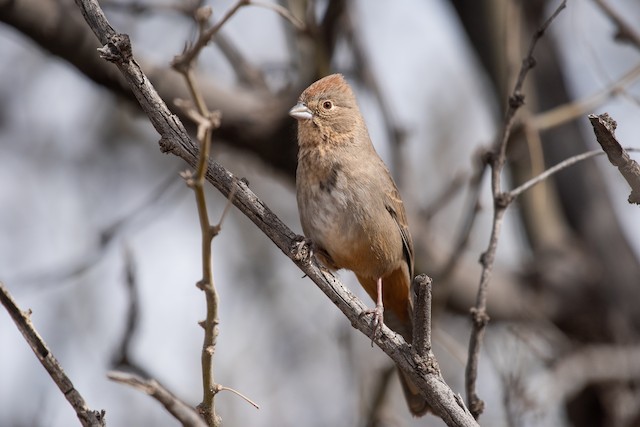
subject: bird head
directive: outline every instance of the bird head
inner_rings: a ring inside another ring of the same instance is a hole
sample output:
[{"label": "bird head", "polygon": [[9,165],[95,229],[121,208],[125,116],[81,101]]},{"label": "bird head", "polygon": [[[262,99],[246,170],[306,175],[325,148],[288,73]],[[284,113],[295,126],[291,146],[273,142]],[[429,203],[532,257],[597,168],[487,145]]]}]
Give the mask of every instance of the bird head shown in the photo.
[{"label": "bird head", "polygon": [[362,124],[362,119],[352,90],[341,74],[333,74],[316,81],[302,93],[297,103],[288,113],[299,122],[299,135],[305,138],[299,138],[300,145],[308,140],[312,142],[326,141],[337,143],[352,139],[354,133]]}]

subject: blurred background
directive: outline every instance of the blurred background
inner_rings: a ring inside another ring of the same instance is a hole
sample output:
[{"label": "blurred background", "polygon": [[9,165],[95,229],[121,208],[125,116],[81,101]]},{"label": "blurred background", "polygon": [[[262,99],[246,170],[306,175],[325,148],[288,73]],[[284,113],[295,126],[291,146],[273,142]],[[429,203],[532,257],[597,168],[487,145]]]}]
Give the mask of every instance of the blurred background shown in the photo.
[{"label": "blurred background", "polygon": [[[0,12],[0,277],[23,309],[33,309],[32,321],[92,409],[105,409],[109,426],[168,426],[177,424],[153,398],[105,378],[110,369],[136,369],[156,378],[192,406],[201,401],[200,357],[205,296],[194,286],[200,277],[200,230],[193,194],[178,175],[187,164],[158,150],[158,137],[114,67],[96,56],[97,41],[71,0],[2,0]],[[470,327],[469,314],[480,278],[479,256],[487,246],[493,205],[481,157],[498,135],[506,102],[533,32],[558,5],[559,1],[445,0],[379,2],[360,0],[280,0],[306,26],[303,32],[266,7],[246,6],[237,12],[200,56],[197,79],[211,109],[222,111],[222,127],[213,135],[213,158],[235,174],[247,178],[253,191],[294,231],[301,233],[295,198],[295,121],[286,115],[304,87],[325,74],[340,72],[352,83],[376,148],[391,169],[403,196],[416,249],[417,270],[435,278],[434,350],[449,386],[462,395]],[[640,426],[640,251],[638,207],[627,204],[629,186],[602,155],[568,169],[524,194],[508,211],[487,306],[491,319],[481,353],[477,393],[487,402],[480,424],[495,426]],[[445,423],[431,415],[416,420],[409,415],[391,362],[346,320],[333,305],[244,215],[232,208],[213,244],[213,267],[220,300],[220,334],[215,356],[216,381],[245,394],[260,405],[259,411],[231,393],[218,394],[216,407],[227,426],[441,426]],[[570,156],[598,147],[586,114],[608,112],[618,123],[617,135],[623,146],[638,146],[640,85],[640,3],[621,0],[571,0],[536,48],[536,64],[525,84],[526,105],[521,109],[508,149],[507,188],[512,188]],[[234,1],[111,0],[100,2],[115,29],[131,36],[135,57],[172,110],[174,98],[188,98],[185,83],[167,64],[198,34],[192,15],[199,5],[211,5],[215,22]],[[37,360],[5,311],[0,309],[0,426],[77,426],[77,417]],[[212,222],[218,222],[227,200],[211,187],[207,193]],[[339,275],[367,304],[372,304],[349,271]]]}]

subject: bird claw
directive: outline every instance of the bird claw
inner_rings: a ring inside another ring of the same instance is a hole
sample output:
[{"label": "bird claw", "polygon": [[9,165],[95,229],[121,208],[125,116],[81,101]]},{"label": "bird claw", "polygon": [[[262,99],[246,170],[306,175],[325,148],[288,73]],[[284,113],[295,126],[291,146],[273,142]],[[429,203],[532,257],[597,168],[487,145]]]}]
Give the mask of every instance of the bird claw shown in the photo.
[{"label": "bird claw", "polygon": [[373,348],[374,341],[381,333],[384,322],[384,308],[382,304],[376,304],[375,308],[363,310],[359,317],[361,317],[369,314],[373,315],[372,319],[372,323],[373,331],[371,337],[371,345]]},{"label": "bird claw", "polygon": [[306,262],[310,261],[314,254],[313,251],[313,244],[311,240],[304,237],[300,235],[295,238],[290,250],[293,257],[296,261]]}]

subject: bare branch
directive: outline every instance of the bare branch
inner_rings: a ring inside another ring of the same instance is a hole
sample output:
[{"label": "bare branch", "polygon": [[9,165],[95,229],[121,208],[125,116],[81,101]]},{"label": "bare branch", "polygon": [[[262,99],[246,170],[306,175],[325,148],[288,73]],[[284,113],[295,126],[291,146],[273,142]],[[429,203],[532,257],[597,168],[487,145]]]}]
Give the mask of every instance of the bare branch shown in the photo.
[{"label": "bare branch", "polygon": [[432,279],[426,275],[422,274],[414,278],[413,283],[413,287],[415,296],[413,341],[412,345],[413,349],[419,357],[425,358],[431,355],[431,323]]},{"label": "bare branch", "polygon": [[83,426],[88,427],[105,427],[105,411],[95,411],[90,409],[82,396],[65,373],[62,367],[51,352],[46,344],[35,329],[30,319],[31,311],[24,312],[20,310],[8,290],[2,282],[0,282],[0,301],[12,318],[17,327],[31,348],[34,353],[67,400],[71,405],[76,413],[78,418]]},{"label": "bare branch", "polygon": [[631,193],[628,199],[629,203],[640,204],[640,165],[634,160],[630,158],[628,153],[618,142],[614,134],[617,124],[607,113],[600,115],[588,115],[589,119],[592,125],[598,142],[607,155],[610,162],[617,167],[622,175],[631,187]]},{"label": "bare branch", "polygon": [[548,408],[548,406],[565,402],[589,384],[618,381],[625,382],[640,379],[640,346],[636,345],[623,346],[619,345],[595,345],[582,348],[564,357],[553,364],[552,368],[533,378],[527,386],[529,395],[539,401],[540,407]]},{"label": "bare branch", "polygon": [[215,392],[217,393],[221,391],[228,391],[240,397],[248,403],[250,404],[257,409],[260,409],[260,406],[255,402],[240,392],[232,388],[224,386],[217,384],[215,388]]},{"label": "bare branch", "polygon": [[183,402],[157,381],[153,379],[145,379],[135,374],[115,371],[107,373],[107,377],[113,381],[128,385],[141,391],[153,397],[159,402],[185,427],[207,427],[207,425],[195,409]]},{"label": "bare branch", "polygon": [[551,15],[533,35],[526,55],[523,61],[513,90],[509,98],[501,133],[496,142],[494,150],[487,159],[491,167],[491,186],[494,203],[494,214],[489,243],[487,248],[481,257],[482,270],[475,307],[471,309],[472,329],[469,346],[468,360],[465,375],[465,383],[468,403],[471,412],[476,419],[484,410],[484,403],[477,394],[476,389],[477,372],[481,345],[489,318],[486,312],[486,303],[498,242],[505,212],[511,200],[506,193],[502,192],[501,177],[506,159],[506,149],[514,122],[515,114],[524,103],[524,96],[522,90],[527,74],[535,65],[533,54],[538,41],[542,37],[549,26],[558,15],[566,6],[566,0],[563,0]]},{"label": "bare branch", "polygon": [[636,65],[617,80],[601,90],[593,94],[582,99],[559,106],[538,114],[531,118],[531,126],[538,131],[547,130],[575,119],[582,116],[608,100],[612,97],[623,93],[624,89],[640,77],[640,65]]}]

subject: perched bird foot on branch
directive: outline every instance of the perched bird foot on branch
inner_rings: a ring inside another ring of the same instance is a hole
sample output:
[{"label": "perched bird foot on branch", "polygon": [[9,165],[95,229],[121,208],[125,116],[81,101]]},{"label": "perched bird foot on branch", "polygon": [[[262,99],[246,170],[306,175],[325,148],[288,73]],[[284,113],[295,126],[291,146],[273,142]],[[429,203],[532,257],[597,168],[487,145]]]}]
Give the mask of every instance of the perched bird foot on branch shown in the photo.
[{"label": "perched bird foot on branch", "polygon": [[296,236],[292,245],[290,251],[296,261],[309,262],[314,255],[313,242],[309,239],[301,235]]}]

